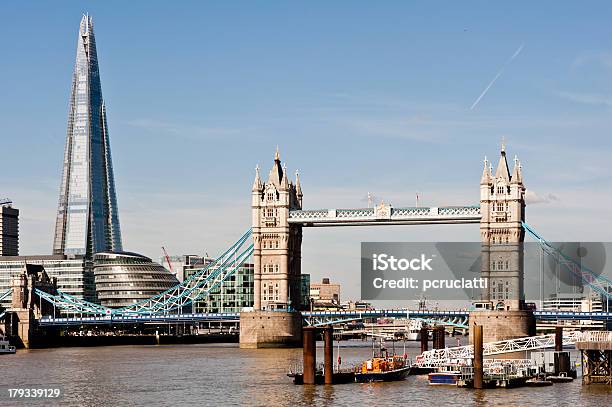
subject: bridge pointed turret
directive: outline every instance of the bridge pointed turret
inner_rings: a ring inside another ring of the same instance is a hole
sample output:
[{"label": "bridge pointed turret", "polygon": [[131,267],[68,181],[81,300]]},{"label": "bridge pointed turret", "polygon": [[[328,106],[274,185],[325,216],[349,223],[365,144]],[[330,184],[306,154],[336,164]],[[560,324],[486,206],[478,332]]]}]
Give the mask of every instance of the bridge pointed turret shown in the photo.
[{"label": "bridge pointed turret", "polygon": [[260,191],[263,187],[260,176],[260,172],[259,165],[257,165],[255,169],[256,171],[255,177],[252,189],[253,192]]},{"label": "bridge pointed turret", "polygon": [[296,170],[295,174],[296,180],[296,184],[295,182],[296,188],[296,192],[298,197],[302,197],[303,195],[301,187],[301,185],[299,177],[299,171]]},{"label": "bridge pointed turret", "polygon": [[486,156],[485,157],[483,163],[484,163],[482,176],[481,179],[481,185],[489,185],[491,181],[491,175],[489,163]]},{"label": "bridge pointed turret", "polygon": [[273,183],[276,187],[280,187],[284,175],[283,170],[281,164],[280,156],[278,146],[275,153],[274,164],[270,171],[268,179],[268,183]]},{"label": "bridge pointed turret", "polygon": [[303,195],[303,194],[299,177],[299,171],[296,170],[295,175],[296,179],[295,186],[296,195],[299,206],[301,209],[303,202],[302,203]]},{"label": "bridge pointed turret", "polygon": [[522,169],[521,164],[517,156],[515,156],[514,161],[514,166],[511,181],[512,184],[522,184]]},{"label": "bridge pointed turret", "polygon": [[496,170],[495,177],[497,179],[501,178],[507,181],[511,180],[510,179],[510,174],[506,156],[505,148],[505,144],[502,140],[500,159]]},{"label": "bridge pointed turret", "polygon": [[289,190],[289,183],[287,173],[287,169],[286,164],[283,164],[282,167],[282,171],[281,188],[285,190]]}]

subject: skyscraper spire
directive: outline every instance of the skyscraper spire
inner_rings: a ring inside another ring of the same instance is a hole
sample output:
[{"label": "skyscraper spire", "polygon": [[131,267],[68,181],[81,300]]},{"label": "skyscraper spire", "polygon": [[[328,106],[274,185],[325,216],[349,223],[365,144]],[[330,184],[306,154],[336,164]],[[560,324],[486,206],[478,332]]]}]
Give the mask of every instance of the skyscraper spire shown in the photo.
[{"label": "skyscraper spire", "polygon": [[84,15],[81,20],[77,42],[76,60],[73,74],[64,159],[63,173],[60,188],[60,195],[56,223],[53,253],[90,256],[99,251],[122,251],[122,245],[112,163],[105,103],[102,95],[93,23],[90,15]]}]

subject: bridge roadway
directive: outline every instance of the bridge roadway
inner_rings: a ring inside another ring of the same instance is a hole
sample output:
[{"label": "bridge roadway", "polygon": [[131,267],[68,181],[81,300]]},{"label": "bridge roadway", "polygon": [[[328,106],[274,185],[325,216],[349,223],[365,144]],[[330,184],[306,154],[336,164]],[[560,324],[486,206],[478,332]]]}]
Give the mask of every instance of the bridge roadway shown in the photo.
[{"label": "bridge roadway", "polygon": [[[193,313],[189,314],[141,315],[111,316],[91,316],[56,318],[46,316],[38,320],[41,326],[60,326],[83,325],[155,323],[206,322],[222,321],[227,322],[239,322],[239,313]],[[383,317],[408,318],[412,317],[417,318],[467,318],[470,312],[466,310],[457,311],[429,310],[383,309],[379,310],[349,311],[302,311],[303,318],[327,318],[331,320],[343,321],[356,320],[367,318],[379,318]],[[575,312],[553,311],[533,311],[538,320],[590,320],[603,321],[612,320],[612,312]]]}]

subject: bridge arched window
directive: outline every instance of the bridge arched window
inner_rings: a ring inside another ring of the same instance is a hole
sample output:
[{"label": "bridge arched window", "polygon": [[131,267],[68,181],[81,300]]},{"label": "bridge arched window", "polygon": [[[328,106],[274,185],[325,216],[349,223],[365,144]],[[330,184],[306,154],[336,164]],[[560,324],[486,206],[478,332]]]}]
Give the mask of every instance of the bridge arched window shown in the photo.
[{"label": "bridge arched window", "polygon": [[270,201],[274,201],[274,194],[275,196],[274,192],[271,191],[267,193],[267,200]]}]

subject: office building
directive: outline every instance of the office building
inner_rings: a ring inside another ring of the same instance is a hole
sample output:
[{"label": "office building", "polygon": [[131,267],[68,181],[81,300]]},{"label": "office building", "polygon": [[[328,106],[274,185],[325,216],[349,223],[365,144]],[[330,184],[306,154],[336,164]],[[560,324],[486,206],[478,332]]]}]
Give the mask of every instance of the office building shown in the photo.
[{"label": "office building", "polygon": [[[62,255],[45,255],[41,256],[3,256],[0,260],[0,294],[10,289],[12,279],[18,276],[26,265],[35,265],[42,266],[50,278],[57,278],[58,286],[58,290],[70,295],[92,302],[96,302],[93,269],[93,261],[83,258],[72,258]],[[10,302],[10,298],[0,304],[5,307],[9,306]]]},{"label": "office building", "polygon": [[19,252],[19,210],[11,206],[10,201],[5,203],[0,203],[0,256],[18,256]]},{"label": "office building", "polygon": [[105,251],[122,251],[120,227],[115,189],[105,102],[102,95],[95,36],[91,17],[83,16],[80,25],[77,43],[76,60],[73,74],[63,167],[53,249],[54,255],[71,255],[91,257],[94,253]]},{"label": "office building", "polygon": [[310,297],[314,304],[315,308],[321,308],[330,307],[335,308],[340,306],[340,284],[335,283],[331,283],[329,278],[323,278],[321,283],[310,283]]},{"label": "office building", "polygon": [[[253,279],[254,281],[254,269],[252,263],[245,263],[232,275],[227,278],[219,287],[215,289],[207,296],[197,301],[193,305],[193,312],[203,313],[206,312],[239,312],[244,308],[252,307],[254,300]],[[214,259],[207,257],[190,255],[185,257],[185,264],[183,267],[183,272],[186,280],[201,270],[206,268]],[[212,267],[205,271],[206,276],[216,269]]]}]

